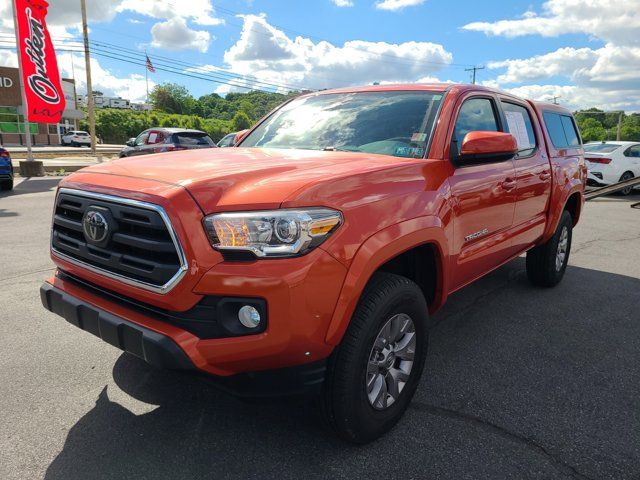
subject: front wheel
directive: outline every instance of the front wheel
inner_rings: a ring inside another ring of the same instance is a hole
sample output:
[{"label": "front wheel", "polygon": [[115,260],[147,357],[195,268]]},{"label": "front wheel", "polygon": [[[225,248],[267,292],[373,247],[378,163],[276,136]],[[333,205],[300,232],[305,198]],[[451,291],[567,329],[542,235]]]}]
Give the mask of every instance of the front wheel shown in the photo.
[{"label": "front wheel", "polygon": [[568,262],[571,247],[573,220],[571,214],[565,210],[562,215],[555,233],[545,244],[536,247],[527,252],[526,261],[526,269],[529,280],[536,286],[548,287],[552,287],[558,284],[563,278]]},{"label": "front wheel", "polygon": [[387,273],[377,273],[372,277],[362,296],[343,339],[330,361],[322,395],[323,412],[328,423],[342,438],[355,443],[367,443],[377,438],[392,428],[399,420],[408,406],[417,388],[425,362],[428,339],[428,312],[427,305],[421,290],[415,283],[404,277]]}]

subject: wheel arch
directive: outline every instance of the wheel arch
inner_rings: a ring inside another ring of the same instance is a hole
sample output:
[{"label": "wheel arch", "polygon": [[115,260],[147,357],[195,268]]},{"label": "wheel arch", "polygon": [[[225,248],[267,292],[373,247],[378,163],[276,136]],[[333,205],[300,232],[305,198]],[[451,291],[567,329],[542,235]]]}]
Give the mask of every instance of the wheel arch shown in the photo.
[{"label": "wheel arch", "polygon": [[[428,302],[430,314],[438,310],[446,298],[445,288],[447,276],[446,262],[447,242],[441,220],[434,216],[425,216],[390,226],[368,238],[358,250],[349,268],[331,321],[326,334],[326,342],[333,345],[340,343],[365,287],[375,272],[384,271],[407,276],[418,284],[423,291]],[[425,261],[427,266],[423,269],[416,269],[416,262]]]}]

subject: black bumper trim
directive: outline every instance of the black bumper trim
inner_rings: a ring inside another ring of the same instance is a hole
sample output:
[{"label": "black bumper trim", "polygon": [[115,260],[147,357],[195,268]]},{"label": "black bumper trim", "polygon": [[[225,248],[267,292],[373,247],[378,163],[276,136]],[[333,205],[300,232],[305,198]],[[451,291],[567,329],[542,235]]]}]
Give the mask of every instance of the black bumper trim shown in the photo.
[{"label": "black bumper trim", "polygon": [[160,368],[183,370],[193,370],[194,366],[187,355],[173,340],[166,336],[112,314],[80,300],[68,294],[48,283],[44,283],[40,289],[41,300],[46,309],[64,318],[70,323],[83,330],[93,334],[109,344],[138,357],[150,364]]}]

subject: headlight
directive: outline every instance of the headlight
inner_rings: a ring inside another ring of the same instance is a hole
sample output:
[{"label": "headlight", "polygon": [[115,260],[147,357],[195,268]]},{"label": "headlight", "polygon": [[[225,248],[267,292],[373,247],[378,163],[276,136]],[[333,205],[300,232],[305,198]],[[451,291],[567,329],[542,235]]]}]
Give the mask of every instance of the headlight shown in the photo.
[{"label": "headlight", "polygon": [[213,247],[222,251],[250,251],[258,257],[289,257],[303,254],[322,243],[327,237],[337,229],[342,222],[342,217],[340,212],[331,209],[312,208],[303,210],[279,210],[214,214],[204,218],[204,227]]}]

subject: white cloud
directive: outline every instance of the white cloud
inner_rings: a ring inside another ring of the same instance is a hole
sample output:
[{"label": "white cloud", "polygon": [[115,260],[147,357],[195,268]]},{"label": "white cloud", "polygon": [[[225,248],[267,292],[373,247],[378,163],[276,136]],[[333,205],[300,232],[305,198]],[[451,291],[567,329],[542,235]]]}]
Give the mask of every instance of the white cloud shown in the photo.
[{"label": "white cloud", "polygon": [[11,50],[6,50],[2,49],[0,52],[0,66],[10,67],[17,68],[18,66],[17,54]]},{"label": "white cloud", "polygon": [[[118,96],[132,101],[141,102],[145,100],[146,94],[146,83],[144,74],[131,74],[121,77],[102,67],[97,59],[91,58],[92,89],[101,91],[108,96]],[[60,70],[61,76],[72,79],[75,75],[76,85],[76,92],[84,94],[86,91],[86,74],[84,56],[80,54],[64,54],[57,57]],[[149,91],[151,91],[156,84],[149,78]]]},{"label": "white cloud", "polygon": [[247,15],[242,17],[244,23],[240,39],[224,54],[224,60],[234,72],[244,75],[253,75],[262,81],[281,84],[299,88],[321,89],[347,85],[368,84],[376,81],[402,82],[412,82],[419,78],[431,76],[452,62],[452,54],[441,45],[428,42],[409,42],[397,44],[356,40],[337,46],[325,41],[316,42],[300,36],[292,38],[268,23],[264,15]]},{"label": "white cloud", "polygon": [[354,6],[354,4],[352,0],[332,0],[332,1],[336,6],[341,7],[350,7]]},{"label": "white cloud", "polygon": [[211,39],[209,32],[205,31],[192,30],[188,27],[185,19],[180,17],[175,17],[163,22],[159,22],[152,26],[151,30],[152,38],[152,46],[176,51],[181,50],[194,49],[204,53],[208,50]]},{"label": "white cloud", "polygon": [[487,63],[488,69],[505,69],[490,84],[497,87],[508,86],[513,90],[536,97],[560,95],[568,106],[582,108],[596,106],[614,109],[625,108],[635,111],[640,110],[640,77],[637,73],[640,69],[640,0],[549,0],[543,4],[541,15],[529,10],[519,19],[490,22],[476,22],[463,26],[466,30],[483,32],[487,35],[502,36],[509,38],[527,35],[537,35],[547,37],[558,36],[569,33],[582,33],[605,43],[599,48],[581,48],[567,47],[529,58],[509,59]]},{"label": "white cloud", "polygon": [[640,20],[638,14],[640,10],[640,0],[549,0],[543,4],[541,15],[531,11],[526,12],[523,18],[510,20],[501,20],[494,22],[473,22],[462,27],[466,30],[483,32],[488,35],[514,37],[529,35],[539,35],[547,37],[553,37],[569,33],[582,33],[620,45],[635,44],[640,44]]},{"label": "white cloud", "polygon": [[407,7],[420,5],[424,3],[426,0],[384,0],[376,2],[375,6],[377,9],[384,10],[395,11],[400,10]]},{"label": "white cloud", "polygon": [[608,89],[578,87],[574,85],[542,85],[534,84],[511,88],[506,90],[520,97],[541,101],[550,101],[555,97],[559,97],[558,102],[563,106],[573,110],[594,107],[606,110],[640,111],[640,91],[636,89],[608,90]]},{"label": "white cloud", "polygon": [[190,20],[199,25],[212,26],[223,24],[223,20],[215,16],[214,10],[211,0],[191,0],[179,2],[175,0],[109,0],[114,3],[118,3],[116,10],[117,12],[130,11],[147,16],[160,19],[171,19],[178,17]]}]

